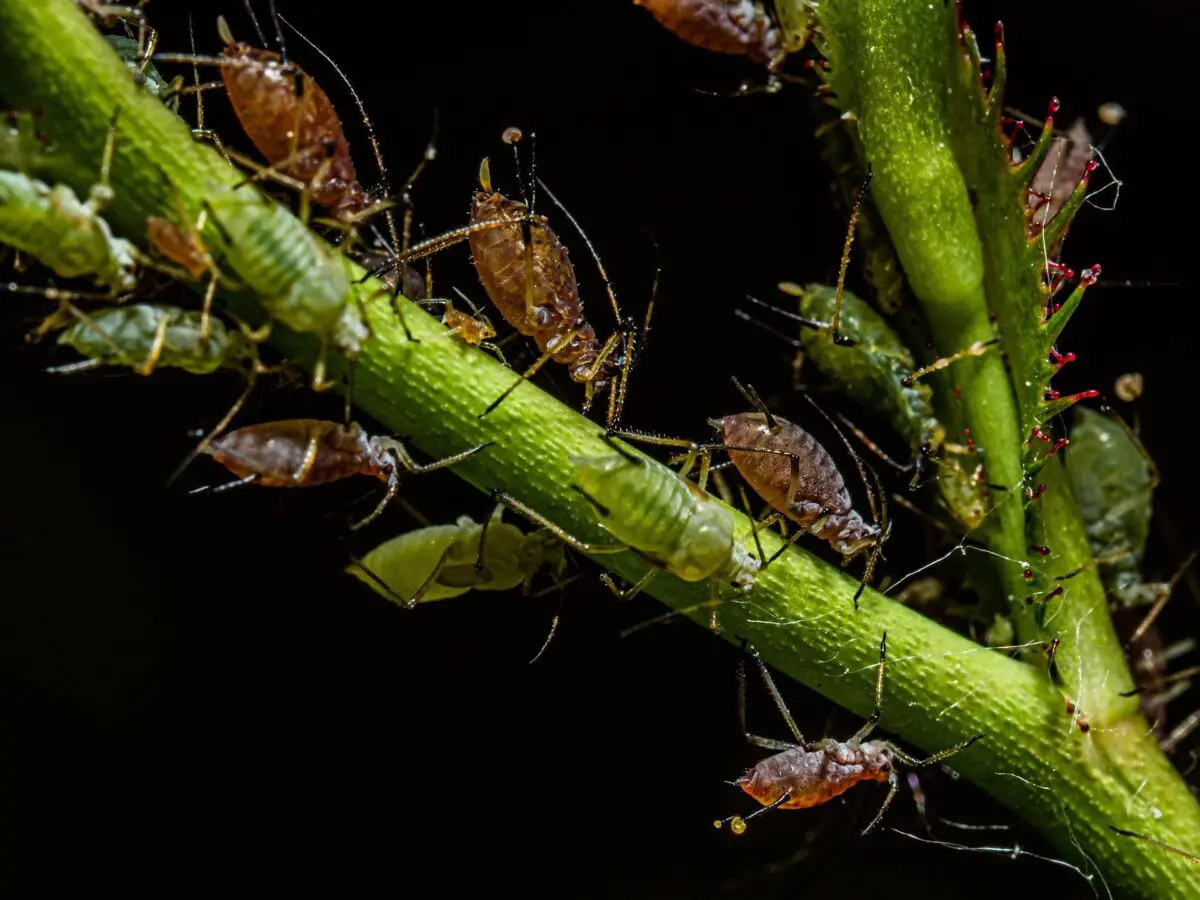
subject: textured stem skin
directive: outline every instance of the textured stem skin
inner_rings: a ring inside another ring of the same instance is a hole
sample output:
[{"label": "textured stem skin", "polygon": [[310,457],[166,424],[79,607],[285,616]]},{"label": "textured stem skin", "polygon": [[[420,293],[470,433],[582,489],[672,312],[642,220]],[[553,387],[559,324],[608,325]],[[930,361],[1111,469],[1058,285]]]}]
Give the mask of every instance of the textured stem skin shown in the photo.
[{"label": "textured stem skin", "polygon": [[[928,752],[975,734],[989,735],[953,761],[955,768],[1043,830],[1071,859],[1096,869],[1113,891],[1129,897],[1200,897],[1200,880],[1188,862],[1110,832],[1109,823],[1140,831],[1185,848],[1200,848],[1200,811],[1181,780],[1134,719],[1122,720],[1111,733],[1081,734],[1064,714],[1062,697],[1040,670],[985,649],[870,590],[853,613],[854,578],[801,552],[788,552],[761,577],[749,600],[725,603],[720,610],[721,627],[730,639],[748,638],[772,665],[859,714],[869,713],[880,632],[888,630],[891,664],[883,728]],[[355,403],[432,456],[457,451],[487,439],[498,443],[453,470],[482,489],[506,489],[585,540],[605,540],[590,507],[570,487],[575,477],[568,456],[609,454],[598,427],[529,384],[483,421],[476,417],[513,377],[486,354],[445,337],[445,328],[413,305],[404,311],[419,343],[408,343],[385,302],[374,301],[367,311],[375,336],[364,348],[356,376]],[[158,103],[138,95],[128,73],[69,0],[0,0],[0,92],[9,106],[43,109],[46,129],[81,160],[97,159],[114,105],[122,105],[122,131],[114,171],[113,223],[131,238],[143,239],[148,214],[171,214],[173,200],[158,171],[165,171],[190,206],[198,206],[209,185],[238,179],[209,148],[195,146],[186,127]],[[688,585],[666,575],[653,580],[650,593],[701,622],[708,622],[708,585]],[[629,553],[597,559],[630,580],[645,571],[645,564]],[[276,338],[289,353],[307,345],[279,329]],[[748,520],[734,512],[740,534],[749,531]],[[765,534],[768,552],[779,545]]]}]

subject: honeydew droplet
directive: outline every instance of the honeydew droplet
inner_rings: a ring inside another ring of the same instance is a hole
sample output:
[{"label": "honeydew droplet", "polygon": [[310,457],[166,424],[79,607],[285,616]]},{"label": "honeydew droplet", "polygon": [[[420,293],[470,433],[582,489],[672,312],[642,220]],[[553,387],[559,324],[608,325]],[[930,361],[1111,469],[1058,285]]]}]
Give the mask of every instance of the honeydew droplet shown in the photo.
[{"label": "honeydew droplet", "polygon": [[739,816],[735,816],[731,821],[730,826],[730,830],[736,835],[744,834],[747,828],[746,820]]}]

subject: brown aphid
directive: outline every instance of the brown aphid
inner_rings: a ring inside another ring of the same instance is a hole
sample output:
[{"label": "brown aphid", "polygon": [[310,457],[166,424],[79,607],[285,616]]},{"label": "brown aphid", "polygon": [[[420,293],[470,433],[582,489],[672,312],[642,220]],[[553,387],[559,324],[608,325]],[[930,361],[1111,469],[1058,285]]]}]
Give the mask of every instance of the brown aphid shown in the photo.
[{"label": "brown aphid", "polygon": [[195,279],[210,269],[211,261],[206,249],[200,242],[198,236],[168,220],[155,216],[150,216],[147,221],[147,235],[150,242],[160,252],[169,259],[179,265]]},{"label": "brown aphid", "polygon": [[494,328],[485,320],[448,306],[445,310],[441,321],[453,331],[466,343],[477,346],[497,335]]},{"label": "brown aphid", "polygon": [[843,478],[831,456],[814,437],[794,423],[777,416],[756,412],[737,414],[709,421],[718,431],[722,444],[729,448],[728,453],[735,466],[752,488],[777,511],[809,532],[827,541],[848,559],[879,543],[881,534],[880,525],[867,523],[853,507]]},{"label": "brown aphid", "polygon": [[635,4],[646,8],[666,28],[688,43],[711,51],[748,57],[764,65],[775,65],[784,52],[782,34],[760,3],[749,0],[634,0]]},{"label": "brown aphid", "polygon": [[542,215],[532,214],[526,203],[510,199],[492,188],[487,159],[480,167],[480,189],[471,200],[470,224],[505,221],[509,223],[471,233],[468,239],[477,273],[488,295],[506,321],[523,335],[534,339],[546,358],[567,366],[572,380],[586,385],[585,410],[618,373],[619,363],[614,351],[619,335],[614,334],[602,347],[594,328],[585,318],[575,273],[565,246]]},{"label": "brown aphid", "polygon": [[387,493],[375,510],[352,528],[361,528],[377,517],[397,492],[401,467],[410,472],[421,473],[456,463],[484,449],[488,443],[423,466],[413,461],[403,443],[392,438],[367,435],[355,422],[349,425],[317,419],[292,419],[246,426],[213,439],[204,450],[240,480],[217,490],[251,482],[266,487],[308,487],[325,484],[359,475],[375,477],[387,485]]},{"label": "brown aphid", "polygon": [[810,743],[805,740],[762,660],[755,654],[763,679],[794,737],[795,743],[756,736],[746,729],[744,667],[739,668],[739,712],[743,734],[751,744],[780,752],[759,762],[734,783],[764,807],[745,817],[735,816],[716,822],[717,827],[729,822],[736,834],[745,831],[745,820],[771,809],[800,809],[820,805],[863,782],[888,783],[889,790],[879,811],[862,833],[867,834],[881,820],[899,788],[896,762],[913,767],[927,766],[941,761],[965,749],[985,735],[978,735],[924,759],[916,759],[888,741],[865,740],[881,719],[886,660],[886,631],[881,639],[874,712],[857,732],[845,742],[829,738]]},{"label": "brown aphid", "polygon": [[310,186],[314,202],[331,210],[339,219],[351,219],[371,205],[371,200],[359,182],[341,120],[326,93],[307,73],[278,53],[235,41],[225,19],[219,18],[218,29],[225,44],[220,71],[229,99],[247,136],[275,170]]}]

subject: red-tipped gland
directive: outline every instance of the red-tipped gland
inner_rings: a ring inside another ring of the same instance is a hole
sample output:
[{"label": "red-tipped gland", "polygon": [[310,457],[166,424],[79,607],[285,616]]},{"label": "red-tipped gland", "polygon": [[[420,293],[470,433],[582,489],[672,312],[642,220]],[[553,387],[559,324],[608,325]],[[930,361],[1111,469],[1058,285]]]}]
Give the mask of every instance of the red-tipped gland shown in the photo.
[{"label": "red-tipped gland", "polygon": [[1061,106],[1060,100],[1056,97],[1052,97],[1048,105],[1048,116],[1052,117],[1060,110]]},{"label": "red-tipped gland", "polygon": [[1005,41],[1005,34],[1003,22],[997,21],[994,28],[995,40],[997,48],[1003,48]]},{"label": "red-tipped gland", "polygon": [[1030,436],[1027,440],[1026,445],[1030,446],[1035,438],[1046,443],[1051,443],[1051,438],[1042,431],[1039,426],[1035,426],[1031,429]]},{"label": "red-tipped gland", "polygon": [[1042,546],[1032,545],[1029,549],[1044,557],[1048,557],[1051,553],[1051,549],[1046,546]]},{"label": "red-tipped gland", "polygon": [[1059,391],[1051,388],[1045,388],[1045,401],[1056,401],[1060,399],[1061,395]]},{"label": "red-tipped gland", "polygon": [[1065,354],[1060,353],[1057,349],[1052,347],[1049,352],[1050,356],[1050,361],[1059,369],[1066,365],[1075,361],[1077,357],[1072,351]]},{"label": "red-tipped gland", "polygon": [[1049,602],[1064,594],[1064,588],[1060,585],[1050,592],[1043,598],[1043,602]]},{"label": "red-tipped gland", "polygon": [[1054,443],[1053,447],[1044,455],[1044,459],[1050,459],[1061,449],[1069,444],[1069,438],[1059,438]]},{"label": "red-tipped gland", "polygon": [[1046,490],[1046,483],[1039,483],[1035,489],[1026,488],[1025,491],[1026,498],[1031,502],[1037,500]]},{"label": "red-tipped gland", "polygon": [[1090,160],[1085,166],[1084,177],[1087,178],[1099,168],[1099,163],[1094,160]]},{"label": "red-tipped gland", "polygon": [[962,391],[961,386],[955,385],[953,389],[955,403],[961,405],[962,401]]},{"label": "red-tipped gland", "polygon": [[1099,278],[1102,271],[1101,266],[1098,264],[1083,270],[1081,274],[1081,282],[1088,287],[1094,285]]},{"label": "red-tipped gland", "polygon": [[1026,568],[1023,572],[1023,578],[1027,581],[1032,581],[1034,574],[1031,568]]}]

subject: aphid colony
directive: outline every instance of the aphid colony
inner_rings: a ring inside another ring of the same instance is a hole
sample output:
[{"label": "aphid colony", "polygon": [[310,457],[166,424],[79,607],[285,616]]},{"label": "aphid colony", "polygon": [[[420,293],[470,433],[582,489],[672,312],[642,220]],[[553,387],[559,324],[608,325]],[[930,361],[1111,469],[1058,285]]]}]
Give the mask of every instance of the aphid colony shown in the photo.
[{"label": "aphid colony", "polygon": [[[631,598],[663,574],[710,585],[714,603],[751,594],[757,577],[804,534],[824,540],[844,560],[867,556],[854,606],[871,580],[890,530],[883,484],[845,443],[865,488],[872,521],[857,511],[834,456],[805,427],[775,414],[752,388],[733,382],[751,409],[710,419],[716,440],[699,442],[621,429],[625,391],[650,319],[639,327],[624,315],[598,256],[572,216],[518,156],[521,132],[510,128],[502,138],[513,150],[520,200],[494,188],[490,162],[483,160],[467,223],[411,246],[409,188],[393,197],[377,142],[371,134],[382,185],[373,191],[360,182],[341,120],[326,92],[286,54],[279,17],[275,17],[276,53],[254,19],[261,47],[237,41],[221,18],[222,55],[156,53],[157,39],[139,12],[104,6],[91,11],[137,22],[137,37],[112,39],[137,84],[176,110],[185,96],[196,96],[195,134],[246,171],[239,184],[213,188],[201,209],[176,208],[148,220],[137,245],[114,234],[104,218],[115,146],[121,139],[120,110],[114,110],[95,184],[83,200],[70,186],[88,180],[39,133],[33,115],[13,113],[0,130],[0,241],[35,259],[62,278],[85,281],[88,291],[8,285],[10,291],[42,295],[56,306],[31,336],[52,334],[83,358],[51,368],[62,375],[117,365],[146,376],[165,367],[200,375],[234,370],[247,380],[241,397],[184,462],[203,455],[230,471],[237,480],[205,489],[217,494],[235,486],[314,487],[362,475],[385,483],[384,497],[351,531],[375,521],[398,493],[402,472],[418,474],[466,462],[494,442],[487,441],[422,465],[398,438],[368,434],[357,423],[308,418],[270,421],[230,428],[257,377],[281,367],[262,363],[259,348],[275,324],[314,338],[321,348],[312,365],[312,388],[329,388],[325,356],[333,349],[351,360],[372,339],[364,309],[380,292],[361,286],[357,263],[386,278],[392,298],[423,288],[407,264],[466,241],[484,291],[504,322],[537,345],[539,358],[478,416],[487,417],[547,362],[559,363],[584,390],[583,411],[608,390],[605,437],[612,453],[573,460],[577,487],[613,543],[582,541],[517,497],[496,490],[497,509],[482,524],[466,517],[401,533],[352,562],[347,571],[404,608],[477,591],[529,590],[539,573],[564,584],[568,547],[586,555],[631,552],[649,564],[645,576],[627,588],[601,576],[617,596]],[[837,289],[798,288],[803,349],[821,370],[843,378],[849,395],[881,410],[912,451],[913,483],[933,468],[951,513],[968,529],[984,519],[980,470],[969,449],[951,444],[920,379],[948,361],[921,368],[885,321],[843,287],[855,211]],[[804,742],[761,661],[762,675],[797,740],[794,745],[746,735],[755,744],[782,752],[760,763],[737,783],[767,809],[813,807],[868,779],[890,784],[878,821],[897,790],[896,762],[926,766],[967,748],[978,736],[922,761],[886,742],[867,739],[880,718],[887,638],[881,643],[875,713],[849,741]],[[748,56],[776,73],[785,56],[804,43],[803,4],[777,3],[774,21],[756,3],[643,4],[693,44]],[[567,244],[535,208],[538,189],[558,207],[596,261],[615,323],[606,339],[587,318]],[[727,507],[706,492],[716,453],[723,455],[770,510],[742,534]],[[223,88],[248,139],[266,162],[257,163],[203,125],[203,92]],[[492,324],[472,303],[470,316],[445,298],[422,301],[441,305],[448,336],[499,352]],[[252,324],[213,310],[222,287],[250,292],[259,300],[264,318]],[[146,287],[151,275],[192,283],[202,295],[198,310],[162,302]],[[299,218],[261,193],[264,182],[279,183],[297,194]],[[675,448],[668,465],[630,450],[621,440]],[[194,83],[164,80],[154,63],[191,65]],[[385,216],[389,238],[381,249],[363,238],[374,216]],[[759,532],[777,528],[788,538],[772,557],[763,552]],[[311,204],[331,216],[316,222],[338,241],[333,248],[309,228]],[[528,533],[501,518],[507,506],[541,527]],[[221,82],[200,83],[199,66],[216,66]],[[390,211],[398,201],[408,207],[400,229]],[[979,355],[983,345],[955,355]]]}]

